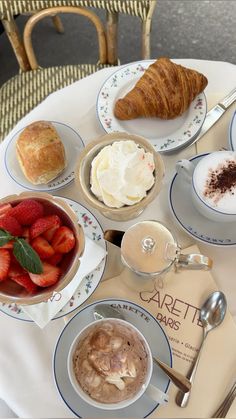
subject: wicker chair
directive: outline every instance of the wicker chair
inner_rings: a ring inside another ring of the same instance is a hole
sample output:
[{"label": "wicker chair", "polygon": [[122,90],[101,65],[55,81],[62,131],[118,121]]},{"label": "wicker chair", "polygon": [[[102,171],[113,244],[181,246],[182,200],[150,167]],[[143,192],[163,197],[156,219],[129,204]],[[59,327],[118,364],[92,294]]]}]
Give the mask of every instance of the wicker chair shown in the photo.
[{"label": "wicker chair", "polygon": [[[14,17],[19,14],[32,13],[51,7],[62,6],[77,6],[92,7],[102,9],[107,12],[107,25],[108,63],[113,65],[117,63],[117,41],[118,19],[120,13],[136,16],[140,18],[142,23],[142,58],[146,59],[150,58],[150,36],[152,16],[157,2],[157,0],[0,0],[0,18],[14,50],[17,59],[22,70],[29,70],[29,64],[24,48]],[[59,20],[54,16],[54,23],[60,33],[62,28]]]},{"label": "wicker chair", "polygon": [[[89,0],[65,1],[61,0],[43,1],[33,1],[1,0],[0,5],[0,17],[4,23],[4,27],[10,30],[9,37],[21,68],[20,73],[9,80],[0,88],[0,140],[1,142],[19,120],[51,93],[109,65],[117,62],[117,25],[119,12],[133,14],[142,18],[143,26],[143,49],[142,58],[149,58],[149,37],[152,14],[157,0]],[[31,32],[35,24],[45,16],[57,17],[61,13],[70,13],[72,12],[86,16],[95,26],[97,31],[99,47],[99,62],[95,64],[87,64],[58,66],[46,68],[39,68],[31,43]],[[25,43],[20,39],[13,15],[25,13],[35,13],[30,17],[25,26],[24,37]],[[102,23],[95,12],[83,6],[99,7],[107,10],[107,34]],[[11,31],[11,25],[14,25],[14,37]]]}]

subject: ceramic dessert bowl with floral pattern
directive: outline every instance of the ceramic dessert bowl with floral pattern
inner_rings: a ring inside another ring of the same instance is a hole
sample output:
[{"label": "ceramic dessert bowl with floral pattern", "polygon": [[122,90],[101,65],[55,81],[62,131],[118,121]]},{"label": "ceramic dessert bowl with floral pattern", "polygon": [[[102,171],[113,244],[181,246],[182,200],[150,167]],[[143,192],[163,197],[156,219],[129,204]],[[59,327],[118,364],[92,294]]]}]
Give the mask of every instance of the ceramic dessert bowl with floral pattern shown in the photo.
[{"label": "ceramic dessert bowl with floral pattern", "polygon": [[84,250],[85,240],[83,230],[74,212],[64,200],[45,193],[36,193],[26,192],[18,195],[7,196],[0,201],[0,301],[4,303],[13,303],[25,305],[36,304],[49,299],[54,292],[58,292],[68,285],[80,267],[80,259]]},{"label": "ceramic dessert bowl with floral pattern", "polygon": [[84,149],[79,157],[75,173],[75,180],[78,191],[91,207],[95,208],[104,216],[110,219],[121,221],[132,219],[140,215],[143,211],[157,196],[161,190],[164,173],[164,164],[160,154],[155,151],[150,142],[140,136],[128,134],[124,132],[119,132],[105,135],[89,143]]}]

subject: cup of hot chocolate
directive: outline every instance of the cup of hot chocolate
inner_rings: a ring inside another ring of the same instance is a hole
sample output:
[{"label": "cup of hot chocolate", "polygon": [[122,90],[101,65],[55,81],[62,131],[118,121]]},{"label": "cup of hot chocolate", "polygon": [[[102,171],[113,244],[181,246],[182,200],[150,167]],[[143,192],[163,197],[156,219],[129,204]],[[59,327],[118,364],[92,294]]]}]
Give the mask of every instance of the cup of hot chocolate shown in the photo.
[{"label": "cup of hot chocolate", "polygon": [[145,392],[153,399],[160,404],[164,404],[168,402],[168,396],[157,388],[150,384],[153,371],[153,362],[150,348],[145,338],[137,328],[126,321],[118,319],[101,319],[93,322],[81,330],[74,340],[70,348],[68,356],[68,372],[71,383],[77,394],[85,401],[93,407],[108,410],[121,409],[126,407],[138,400]]},{"label": "cup of hot chocolate", "polygon": [[197,210],[204,216],[213,221],[220,222],[231,222],[236,221],[236,152],[232,151],[216,151],[203,156],[196,166],[190,160],[181,160],[177,162],[176,167],[177,173],[183,175],[184,180],[191,183],[191,188],[193,203]]}]

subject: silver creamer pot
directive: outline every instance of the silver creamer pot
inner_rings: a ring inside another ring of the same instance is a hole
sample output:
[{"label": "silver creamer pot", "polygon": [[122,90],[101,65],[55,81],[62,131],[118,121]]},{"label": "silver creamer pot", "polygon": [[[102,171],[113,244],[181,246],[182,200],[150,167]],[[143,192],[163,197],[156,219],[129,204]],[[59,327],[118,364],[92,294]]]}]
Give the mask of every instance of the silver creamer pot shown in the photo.
[{"label": "silver creamer pot", "polygon": [[121,256],[121,260],[124,266],[128,268],[135,274],[142,277],[150,278],[165,274],[173,267],[177,270],[181,269],[196,269],[209,270],[212,266],[212,261],[209,257],[199,254],[182,254],[181,249],[172,233],[163,223],[153,220],[148,221],[142,221],[135,224],[129,228],[126,232],[117,230],[106,230],[104,234],[105,239],[120,248]]}]

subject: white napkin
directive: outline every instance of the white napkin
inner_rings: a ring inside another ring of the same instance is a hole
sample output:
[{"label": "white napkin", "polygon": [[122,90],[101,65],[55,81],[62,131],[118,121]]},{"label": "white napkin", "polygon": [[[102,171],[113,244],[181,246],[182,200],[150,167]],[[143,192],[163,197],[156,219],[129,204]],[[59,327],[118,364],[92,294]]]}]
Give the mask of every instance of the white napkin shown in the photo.
[{"label": "white napkin", "polygon": [[106,254],[105,250],[95,242],[86,236],[85,239],[85,248],[84,253],[81,259],[81,263],[78,271],[73,279],[60,293],[60,298],[58,302],[58,294],[56,298],[53,298],[53,296],[59,293],[54,293],[51,298],[47,301],[38,304],[27,306],[21,306],[22,310],[41,328],[44,328],[50,321],[65,305],[71,298],[75,292],[84,277],[94,270],[100,263]]}]

